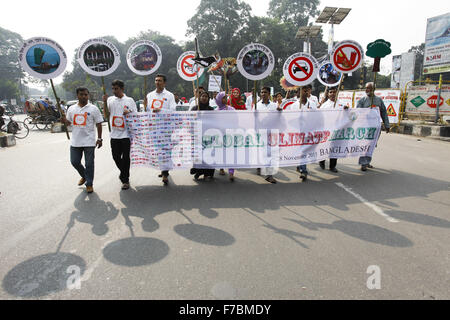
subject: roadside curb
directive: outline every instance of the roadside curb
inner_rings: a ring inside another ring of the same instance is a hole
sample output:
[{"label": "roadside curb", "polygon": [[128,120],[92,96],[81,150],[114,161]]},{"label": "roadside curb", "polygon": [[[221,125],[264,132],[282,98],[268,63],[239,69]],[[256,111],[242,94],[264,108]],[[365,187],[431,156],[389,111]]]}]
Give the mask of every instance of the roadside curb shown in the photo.
[{"label": "roadside curb", "polygon": [[427,125],[419,124],[401,124],[397,127],[392,128],[392,132],[402,134],[418,136],[423,137],[446,138],[450,138],[450,126]]}]

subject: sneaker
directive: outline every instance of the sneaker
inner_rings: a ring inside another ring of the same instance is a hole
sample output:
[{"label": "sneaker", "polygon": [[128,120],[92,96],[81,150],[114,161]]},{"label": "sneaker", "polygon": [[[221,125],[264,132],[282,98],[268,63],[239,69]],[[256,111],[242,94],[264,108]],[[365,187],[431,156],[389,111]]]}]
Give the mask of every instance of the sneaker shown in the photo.
[{"label": "sneaker", "polygon": [[124,190],[128,190],[130,188],[130,184],[128,183],[123,183],[122,186],[122,188],[120,189]]},{"label": "sneaker", "polygon": [[224,169],[220,169],[219,174],[219,175],[223,175],[222,176],[227,174],[225,173]]},{"label": "sneaker", "polygon": [[338,170],[335,168],[330,168],[329,170],[334,173],[338,173]]},{"label": "sneaker", "polygon": [[86,180],[85,178],[81,178],[78,183],[78,186],[82,186],[81,185],[85,184]]},{"label": "sneaker", "polygon": [[323,162],[319,162],[320,168],[323,170],[325,170],[325,163]]},{"label": "sneaker", "polygon": [[368,163],[367,168],[371,169],[375,168],[371,165],[369,164]]},{"label": "sneaker", "polygon": [[93,191],[93,186],[87,186],[86,189],[87,193],[93,193],[94,189]]},{"label": "sneaker", "polygon": [[301,172],[300,178],[304,181],[307,180],[307,175],[309,175],[305,172]]},{"label": "sneaker", "polygon": [[367,171],[367,165],[362,165],[361,167],[361,171]]},{"label": "sneaker", "polygon": [[275,184],[278,182],[272,177],[274,176],[267,176],[265,180],[273,184]]}]

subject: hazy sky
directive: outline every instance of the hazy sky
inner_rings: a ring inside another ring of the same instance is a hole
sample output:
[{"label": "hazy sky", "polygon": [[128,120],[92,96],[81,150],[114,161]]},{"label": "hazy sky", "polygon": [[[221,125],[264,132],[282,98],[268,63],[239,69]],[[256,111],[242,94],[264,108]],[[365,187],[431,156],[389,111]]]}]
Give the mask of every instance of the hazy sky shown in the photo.
[{"label": "hazy sky", "polygon": [[[177,0],[151,1],[136,0],[118,1],[93,0],[61,1],[52,0],[23,1],[2,1],[2,16],[0,20],[0,26],[20,34],[25,39],[40,36],[48,37],[56,41],[65,49],[69,59],[68,70],[72,69],[71,62],[76,48],[90,38],[112,35],[122,42],[142,31],[150,29],[172,37],[178,41],[186,40],[187,20],[192,17],[201,1]],[[320,3],[320,11],[326,6],[353,8],[341,25],[335,26],[335,41],[350,39],[358,41],[365,49],[368,43],[381,38],[391,42],[394,56],[406,51],[413,45],[418,45],[425,41],[426,19],[435,16],[450,12],[450,1],[446,0],[409,1],[403,0],[382,0],[374,1],[352,0],[325,0]],[[245,0],[251,5],[254,15],[262,16],[267,14],[269,0]],[[391,69],[392,54],[382,60],[382,73],[389,73]],[[323,25],[324,42],[328,41],[330,25]],[[60,76],[55,82],[63,81]],[[124,56],[121,63],[126,63]]]}]

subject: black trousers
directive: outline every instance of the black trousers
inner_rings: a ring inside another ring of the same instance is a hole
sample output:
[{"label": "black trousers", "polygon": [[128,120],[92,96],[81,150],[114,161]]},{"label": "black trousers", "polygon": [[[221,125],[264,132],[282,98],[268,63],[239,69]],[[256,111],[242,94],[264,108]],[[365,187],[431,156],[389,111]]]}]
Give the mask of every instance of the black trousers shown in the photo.
[{"label": "black trousers", "polygon": [[116,165],[120,171],[120,175],[119,177],[122,183],[129,183],[130,159],[130,138],[125,138],[123,139],[111,139],[111,143],[112,155]]},{"label": "black trousers", "polygon": [[[337,163],[337,159],[330,158],[329,161],[330,159],[330,164],[329,168],[332,169],[336,167]],[[324,160],[319,163],[324,165],[322,166],[325,166],[325,160]]]}]

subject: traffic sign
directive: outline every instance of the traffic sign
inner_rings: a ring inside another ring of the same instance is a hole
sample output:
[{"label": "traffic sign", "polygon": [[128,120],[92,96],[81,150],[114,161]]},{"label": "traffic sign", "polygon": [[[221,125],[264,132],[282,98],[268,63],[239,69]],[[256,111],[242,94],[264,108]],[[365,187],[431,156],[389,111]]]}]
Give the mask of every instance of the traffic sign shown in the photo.
[{"label": "traffic sign", "polygon": [[203,73],[204,72],[204,68],[202,68],[192,60],[195,56],[195,52],[193,51],[189,51],[184,53],[179,57],[179,58],[177,62],[177,71],[181,78],[187,81],[193,81],[200,77]]},{"label": "traffic sign", "polygon": [[361,65],[363,61],[364,57],[363,49],[360,44],[354,41],[350,40],[344,40],[346,41],[339,42],[333,49],[331,53],[331,62],[334,67],[340,72],[348,74],[353,72],[357,70]]},{"label": "traffic sign", "polygon": [[106,76],[112,74],[118,67],[120,63],[120,53],[116,46],[113,43],[106,39],[100,38],[94,38],[96,39],[91,39],[82,44],[78,50],[76,56],[77,61],[85,72],[94,76]]},{"label": "traffic sign", "polygon": [[156,72],[161,64],[162,60],[162,53],[158,45],[151,41],[147,40],[141,40],[132,44],[128,50],[127,55],[127,63],[130,69],[135,73],[139,75],[146,76]]},{"label": "traffic sign", "polygon": [[[438,97],[437,95],[432,95],[427,101],[428,106],[431,108],[435,108],[437,107],[437,103]],[[440,97],[439,106],[442,106],[444,104],[444,100],[443,97]]]},{"label": "traffic sign", "polygon": [[330,61],[324,61],[320,64],[319,68],[317,78],[318,81],[325,86],[329,87],[333,87],[338,85],[342,76],[342,73],[337,72],[337,71],[333,66]]},{"label": "traffic sign", "polygon": [[387,107],[387,112],[388,116],[395,117],[397,116],[397,114],[393,105],[394,104],[390,104],[388,108]]},{"label": "traffic sign", "polygon": [[318,63],[316,59],[311,55],[306,53],[297,53],[290,56],[286,61],[283,67],[283,73],[287,81],[297,86],[303,86],[311,83],[316,79],[318,71]]},{"label": "traffic sign", "polygon": [[63,73],[67,64],[67,57],[63,48],[56,42],[48,38],[42,37],[35,37],[25,41],[19,51],[19,61],[21,66],[26,72],[32,76],[42,80],[47,80],[55,78]]},{"label": "traffic sign", "polygon": [[236,62],[239,72],[247,79],[255,81],[264,79],[271,74],[274,68],[275,64],[275,60],[274,56],[272,52],[267,46],[260,44],[256,43],[252,43],[242,48],[237,57]]},{"label": "traffic sign", "polygon": [[289,110],[290,110],[292,105],[299,100],[295,99],[288,99],[286,100],[285,100],[281,103],[280,108],[284,110],[288,109]]}]

